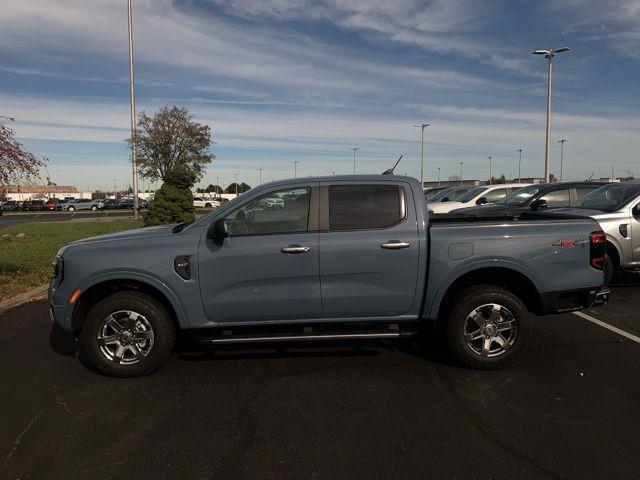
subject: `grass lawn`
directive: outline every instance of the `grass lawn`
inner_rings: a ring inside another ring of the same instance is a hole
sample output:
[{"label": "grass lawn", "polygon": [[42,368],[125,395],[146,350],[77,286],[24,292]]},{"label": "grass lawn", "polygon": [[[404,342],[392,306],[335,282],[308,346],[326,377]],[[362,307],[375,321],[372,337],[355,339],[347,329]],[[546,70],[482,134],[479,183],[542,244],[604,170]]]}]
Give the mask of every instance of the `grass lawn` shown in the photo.
[{"label": "grass lawn", "polygon": [[[105,222],[42,222],[24,223],[0,229],[0,301],[13,295],[27,291],[32,288],[48,282],[50,277],[51,267],[51,262],[59,248],[65,244],[80,239],[107,233],[131,229],[142,225],[141,221],[131,220],[120,220]],[[15,235],[22,233],[26,235],[26,239],[17,239]],[[7,234],[12,236],[2,238]]]}]

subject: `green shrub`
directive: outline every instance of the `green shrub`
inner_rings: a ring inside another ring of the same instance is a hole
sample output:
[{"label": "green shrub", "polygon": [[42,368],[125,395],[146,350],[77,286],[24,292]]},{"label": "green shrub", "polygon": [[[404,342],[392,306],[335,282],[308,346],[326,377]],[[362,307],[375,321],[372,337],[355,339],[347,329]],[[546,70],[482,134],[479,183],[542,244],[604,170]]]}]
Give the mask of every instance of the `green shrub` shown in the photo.
[{"label": "green shrub", "polygon": [[156,193],[147,213],[144,217],[146,226],[177,223],[195,221],[195,215],[192,192],[190,190],[194,183],[196,178],[195,174],[186,167],[176,167],[166,173],[164,179],[165,181],[161,187]]}]

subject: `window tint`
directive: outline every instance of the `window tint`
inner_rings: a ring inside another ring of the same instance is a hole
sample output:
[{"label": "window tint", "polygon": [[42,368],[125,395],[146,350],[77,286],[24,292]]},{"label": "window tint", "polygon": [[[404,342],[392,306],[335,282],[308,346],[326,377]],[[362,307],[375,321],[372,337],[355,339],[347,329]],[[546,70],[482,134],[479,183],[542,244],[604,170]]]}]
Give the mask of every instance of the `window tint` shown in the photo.
[{"label": "window tint", "polygon": [[600,187],[598,186],[594,186],[593,188],[589,187],[582,187],[576,188],[576,199],[579,199],[593,192]]},{"label": "window tint", "polygon": [[503,198],[507,195],[509,189],[505,188],[498,188],[493,190],[492,190],[485,194],[484,196],[487,200],[488,203],[493,203]]},{"label": "window tint", "polygon": [[384,228],[400,222],[404,217],[403,206],[401,199],[402,190],[398,186],[392,185],[341,185],[329,187],[329,229],[336,230]]},{"label": "window tint", "polygon": [[568,188],[563,190],[558,190],[547,193],[539,198],[546,200],[548,207],[556,207],[567,206],[569,203],[569,192]]},{"label": "window tint", "polygon": [[307,231],[309,214],[310,188],[295,188],[272,192],[247,202],[234,211],[225,218],[230,236],[261,234],[290,233]]}]

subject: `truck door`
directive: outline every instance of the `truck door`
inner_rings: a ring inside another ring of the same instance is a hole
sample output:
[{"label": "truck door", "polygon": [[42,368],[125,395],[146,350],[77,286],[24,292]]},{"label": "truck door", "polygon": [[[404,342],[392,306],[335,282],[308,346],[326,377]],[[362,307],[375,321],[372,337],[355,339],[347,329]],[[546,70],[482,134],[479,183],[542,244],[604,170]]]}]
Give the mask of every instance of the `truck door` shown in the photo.
[{"label": "truck door", "polygon": [[318,182],[291,186],[250,199],[224,216],[229,236],[221,242],[208,238],[201,239],[199,251],[199,275],[202,300],[207,318],[211,321],[230,322],[281,320],[318,318],[322,317],[319,277],[319,260],[317,222],[318,208],[317,204],[318,188]]},{"label": "truck door", "polygon": [[408,313],[414,304],[418,274],[420,249],[416,211],[409,184],[385,182],[343,182],[321,182],[320,195],[320,274],[324,315],[328,318],[397,316]]}]

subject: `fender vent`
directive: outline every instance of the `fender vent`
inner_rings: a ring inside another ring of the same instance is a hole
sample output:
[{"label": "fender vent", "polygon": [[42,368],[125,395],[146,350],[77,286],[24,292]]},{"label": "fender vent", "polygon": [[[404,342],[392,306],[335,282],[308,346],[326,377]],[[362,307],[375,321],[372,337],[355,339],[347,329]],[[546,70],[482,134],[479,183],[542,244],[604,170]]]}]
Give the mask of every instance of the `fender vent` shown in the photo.
[{"label": "fender vent", "polygon": [[174,260],[174,268],[177,274],[184,279],[187,280],[191,278],[191,271],[190,256],[186,255],[179,255]]}]

